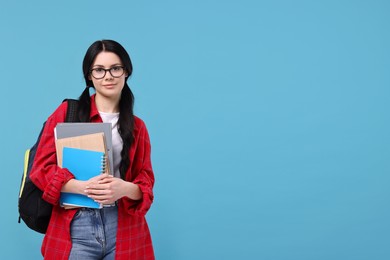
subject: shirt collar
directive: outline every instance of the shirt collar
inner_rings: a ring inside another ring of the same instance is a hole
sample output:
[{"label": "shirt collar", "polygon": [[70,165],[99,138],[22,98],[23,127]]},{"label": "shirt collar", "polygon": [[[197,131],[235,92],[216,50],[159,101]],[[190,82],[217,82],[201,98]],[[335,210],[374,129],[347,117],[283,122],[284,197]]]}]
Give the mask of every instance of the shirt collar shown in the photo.
[{"label": "shirt collar", "polygon": [[92,120],[97,117],[100,118],[99,122],[100,120],[101,122],[100,114],[99,113],[95,102],[95,98],[96,94],[93,94],[91,97],[91,107],[90,118],[91,122],[95,121],[96,120]]}]

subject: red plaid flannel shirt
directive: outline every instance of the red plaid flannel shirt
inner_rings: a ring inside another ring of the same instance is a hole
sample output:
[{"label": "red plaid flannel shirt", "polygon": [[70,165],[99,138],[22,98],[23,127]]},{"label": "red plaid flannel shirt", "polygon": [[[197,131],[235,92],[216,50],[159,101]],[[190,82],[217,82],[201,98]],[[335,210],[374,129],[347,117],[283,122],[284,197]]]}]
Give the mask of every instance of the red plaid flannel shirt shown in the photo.
[{"label": "red plaid flannel shirt", "polygon": [[[151,163],[151,150],[148,132],[143,121],[137,117],[135,117],[134,141],[131,147],[130,154],[130,160],[131,164],[126,174],[126,180],[137,184],[141,189],[143,196],[141,200],[135,201],[127,198],[123,198],[118,201],[118,225],[116,245],[116,259],[154,259],[154,254],[151,237],[145,216],[153,201],[153,194],[154,176]],[[30,176],[31,180],[43,191],[43,199],[54,205],[50,222],[42,244],[41,252],[45,259],[68,259],[71,248],[70,227],[71,221],[77,210],[66,210],[59,206],[60,191],[63,185],[69,180],[74,177],[67,169],[62,169],[57,166],[54,136],[54,129],[58,122],[64,122],[67,109],[67,103],[63,102],[47,120],[37,151],[34,164]],[[91,122],[103,122],[95,105],[94,95],[91,98],[91,112],[90,116]]]}]

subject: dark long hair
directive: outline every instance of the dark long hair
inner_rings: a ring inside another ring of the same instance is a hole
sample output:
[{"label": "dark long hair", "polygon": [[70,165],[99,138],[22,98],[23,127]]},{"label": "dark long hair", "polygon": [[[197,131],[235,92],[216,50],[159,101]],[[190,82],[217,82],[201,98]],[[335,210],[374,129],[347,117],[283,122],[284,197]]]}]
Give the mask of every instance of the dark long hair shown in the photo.
[{"label": "dark long hair", "polygon": [[133,109],[134,103],[134,96],[127,83],[127,79],[131,76],[133,69],[130,57],[126,50],[117,42],[110,40],[101,40],[93,43],[88,49],[84,57],[83,64],[83,73],[85,80],[87,86],[79,98],[79,117],[81,122],[89,122],[90,118],[91,102],[89,88],[94,86],[90,78],[90,71],[97,55],[104,51],[114,53],[119,56],[128,75],[125,80],[125,84],[122,90],[119,105],[119,110],[118,131],[123,141],[123,147],[121,153],[120,174],[122,179],[125,179],[125,174],[130,165],[129,153],[131,145],[133,141],[134,119]]}]

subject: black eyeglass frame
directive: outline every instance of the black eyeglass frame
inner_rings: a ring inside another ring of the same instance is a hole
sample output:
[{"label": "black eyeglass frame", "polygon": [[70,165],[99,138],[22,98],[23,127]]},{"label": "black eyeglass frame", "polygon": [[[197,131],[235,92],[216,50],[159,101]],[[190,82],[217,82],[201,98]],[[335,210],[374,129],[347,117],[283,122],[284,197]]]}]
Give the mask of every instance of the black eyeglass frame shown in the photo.
[{"label": "black eyeglass frame", "polygon": [[[108,70],[110,74],[110,75],[115,78],[120,78],[125,72],[125,67],[123,66],[114,66],[109,69],[102,68],[98,67],[100,68],[95,68],[90,70],[90,74],[93,78],[97,79],[101,79],[105,77]],[[117,68],[118,68],[118,67],[123,69],[123,71],[121,75],[119,76],[115,76],[113,75],[111,70]],[[93,75],[93,71],[96,70],[104,70],[104,72],[103,76],[98,78]]]}]

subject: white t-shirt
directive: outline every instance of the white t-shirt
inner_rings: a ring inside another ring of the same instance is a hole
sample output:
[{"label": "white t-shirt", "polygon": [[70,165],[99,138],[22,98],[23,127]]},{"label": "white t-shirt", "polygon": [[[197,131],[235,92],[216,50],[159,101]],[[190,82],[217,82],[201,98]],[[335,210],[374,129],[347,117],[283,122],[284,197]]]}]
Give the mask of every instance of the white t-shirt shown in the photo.
[{"label": "white t-shirt", "polygon": [[107,113],[98,111],[104,123],[111,123],[112,127],[112,141],[114,172],[114,176],[116,177],[120,177],[120,173],[119,168],[121,160],[121,153],[123,146],[123,142],[121,137],[118,131],[118,125],[119,113]]}]

